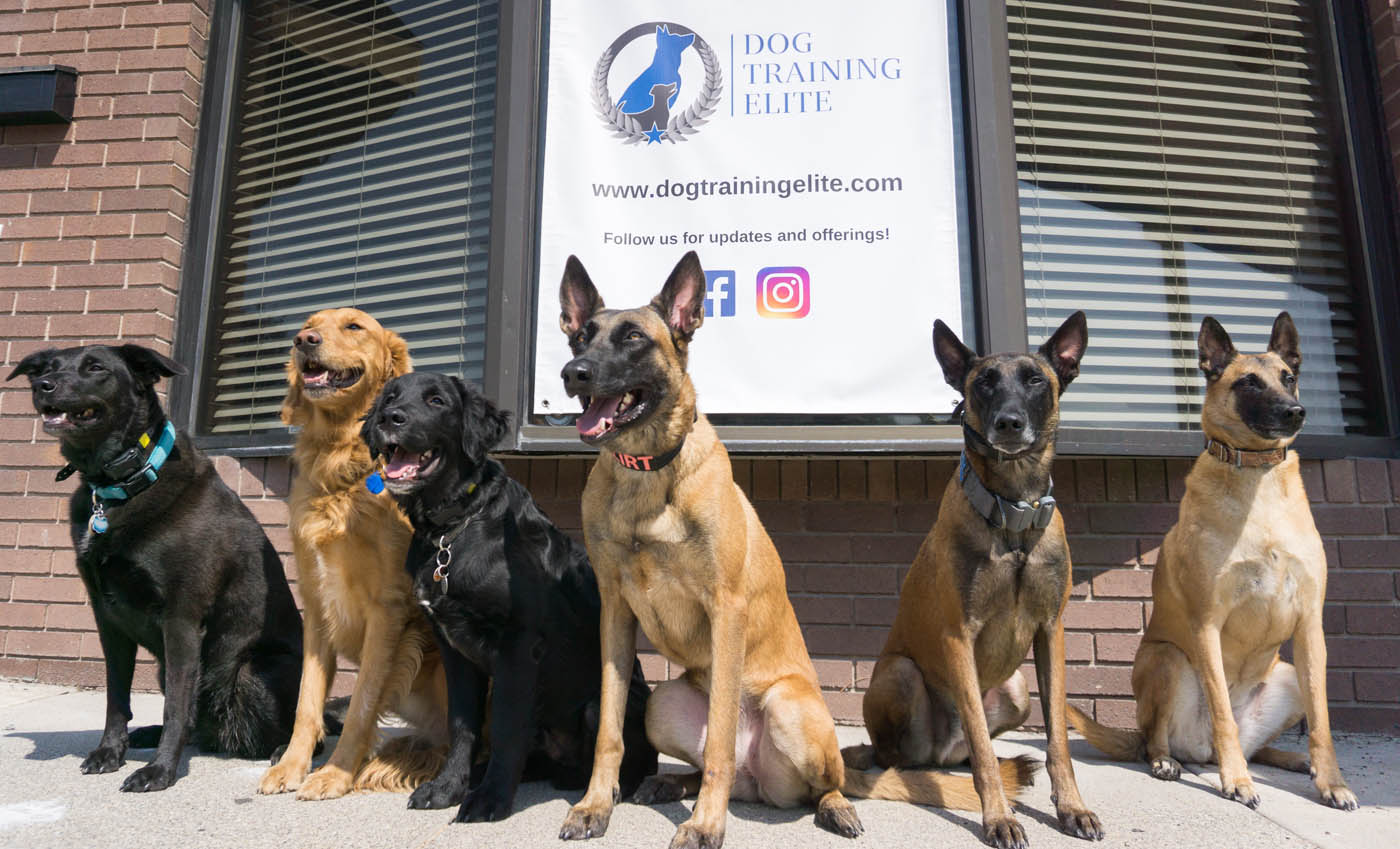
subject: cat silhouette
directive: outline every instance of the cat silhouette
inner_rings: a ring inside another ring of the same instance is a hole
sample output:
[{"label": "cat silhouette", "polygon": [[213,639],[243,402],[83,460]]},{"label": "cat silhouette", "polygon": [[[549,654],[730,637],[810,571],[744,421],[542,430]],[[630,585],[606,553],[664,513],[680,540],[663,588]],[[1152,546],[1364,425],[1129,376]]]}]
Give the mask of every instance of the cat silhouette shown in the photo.
[{"label": "cat silhouette", "polygon": [[[651,63],[627,88],[618,101],[618,106],[625,115],[634,116],[655,108],[654,95],[658,86],[675,85],[665,103],[667,110],[674,105],[681,87],[680,70],[682,52],[694,42],[695,34],[675,35],[670,33],[667,25],[658,25],[656,31],[656,49]],[[664,121],[658,121],[657,126],[665,126]]]}]

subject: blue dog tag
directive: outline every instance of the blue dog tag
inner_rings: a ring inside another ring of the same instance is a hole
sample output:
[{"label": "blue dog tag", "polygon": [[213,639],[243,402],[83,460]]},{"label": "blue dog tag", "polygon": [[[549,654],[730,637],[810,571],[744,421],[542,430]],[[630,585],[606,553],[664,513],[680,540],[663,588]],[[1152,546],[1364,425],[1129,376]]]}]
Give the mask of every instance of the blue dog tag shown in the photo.
[{"label": "blue dog tag", "polygon": [[376,495],[384,491],[385,485],[383,478],[378,472],[374,472],[366,479],[365,484],[368,491]]},{"label": "blue dog tag", "polygon": [[104,514],[96,513],[92,515],[89,523],[91,531],[96,534],[101,534],[107,532],[109,525],[108,520]]}]

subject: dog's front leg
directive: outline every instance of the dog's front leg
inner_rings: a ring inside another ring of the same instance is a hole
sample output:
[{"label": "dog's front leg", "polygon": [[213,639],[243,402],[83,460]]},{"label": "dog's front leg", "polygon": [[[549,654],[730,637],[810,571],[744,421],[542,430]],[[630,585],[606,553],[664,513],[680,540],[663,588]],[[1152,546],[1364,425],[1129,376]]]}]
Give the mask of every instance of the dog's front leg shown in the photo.
[{"label": "dog's front leg", "polygon": [[974,784],[982,804],[983,828],[982,840],[999,849],[1027,849],[1028,843],[1024,829],[1012,814],[1000,776],[999,766],[992,744],[982,699],[974,652],[975,635],[965,630],[959,633],[946,633],[941,640],[944,654],[948,662],[950,683],[969,747]]},{"label": "dog's front leg", "polygon": [[1104,833],[1098,817],[1084,805],[1078,789],[1068,747],[1066,712],[1065,658],[1062,620],[1057,617],[1054,622],[1040,627],[1034,636],[1034,657],[1047,739],[1047,767],[1061,830],[1067,834],[1085,839],[1102,840]]},{"label": "dog's front leg", "polygon": [[[292,737],[278,760],[263,775],[257,792],[264,794],[274,794],[298,789],[306,777],[316,746],[324,735],[324,707],[337,667],[335,654],[319,612],[320,606],[316,599],[309,599],[305,607],[303,637],[303,665]],[[298,549],[298,563],[310,562],[301,558],[316,556]],[[305,588],[313,579],[302,572],[300,584]]]},{"label": "dog's front leg", "polygon": [[163,790],[174,783],[179,760],[194,719],[195,699],[200,672],[202,629],[197,623],[169,614],[163,628],[165,677],[163,723],[163,730],[153,761],[132,773],[121,786],[121,791],[142,792]]},{"label": "dog's front leg", "polygon": [[539,666],[535,658],[549,647],[540,645],[538,635],[527,633],[519,636],[503,648],[492,665],[491,722],[490,734],[491,754],[482,781],[466,796],[455,818],[454,822],[477,822],[502,820],[511,813],[515,794],[534,738]]},{"label": "dog's front leg", "polygon": [[1201,679],[1212,723],[1214,748],[1219,768],[1222,795],[1256,809],[1260,801],[1248,772],[1246,761],[1239,742],[1238,727],[1234,718],[1223,661],[1219,627],[1211,623],[1203,623],[1195,632],[1193,663]]},{"label": "dog's front leg", "polygon": [[[124,764],[124,756],[128,747],[128,724],[131,718],[130,695],[133,678],[137,644],[110,624],[104,624],[104,612],[98,609],[96,618],[106,669],[106,711],[104,731],[98,746],[82,762],[80,769],[83,774],[106,773],[114,771]],[[90,597],[98,597],[90,592]]]},{"label": "dog's front leg", "polygon": [[585,796],[573,806],[561,827],[560,838],[567,840],[602,836],[607,830],[611,813],[619,794],[619,772],[623,754],[623,729],[631,675],[636,657],[636,618],[616,587],[607,582],[608,571],[595,566],[601,599],[600,631],[602,664],[599,723],[591,779]]},{"label": "dog's front leg", "polygon": [[1340,771],[1331,734],[1326,689],[1326,646],[1321,618],[1322,602],[1320,597],[1295,632],[1293,637],[1296,669],[1305,704],[1309,735],[1309,753],[1314,783],[1325,802],[1334,807],[1346,810],[1355,810],[1359,804],[1355,795],[1346,784]]},{"label": "dog's front leg", "polygon": [[711,660],[706,738],[703,754],[703,777],[697,801],[690,819],[680,825],[670,845],[671,849],[719,849],[723,842],[729,801],[735,777],[736,740],[745,653],[746,600],[740,594],[719,590],[711,613]]},{"label": "dog's front leg", "polygon": [[434,629],[444,670],[448,694],[450,747],[446,761],[438,776],[418,787],[409,798],[408,807],[412,809],[438,809],[460,804],[466,795],[477,742],[482,730],[487,684],[486,673],[468,660]]},{"label": "dog's front leg", "polygon": [[386,679],[395,672],[394,653],[404,635],[404,622],[387,610],[379,610],[367,617],[359,659],[360,665],[340,739],[328,762],[309,776],[297,791],[297,798],[303,800],[317,800],[341,797],[350,791],[354,779],[377,735],[377,723],[384,706],[382,702]]}]

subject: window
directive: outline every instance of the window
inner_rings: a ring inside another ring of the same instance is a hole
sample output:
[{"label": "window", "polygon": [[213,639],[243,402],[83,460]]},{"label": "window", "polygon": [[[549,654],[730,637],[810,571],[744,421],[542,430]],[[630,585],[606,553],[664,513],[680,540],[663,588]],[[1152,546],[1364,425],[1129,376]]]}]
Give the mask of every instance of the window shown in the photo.
[{"label": "window", "polygon": [[278,417],[290,340],[310,312],[330,306],[359,306],[408,339],[417,367],[449,371],[480,381],[484,367],[487,247],[491,191],[497,27],[495,2],[384,0],[256,0],[246,11],[227,194],[219,234],[201,395],[196,408],[199,433],[213,438],[247,436],[283,429]]},{"label": "window", "polygon": [[1310,0],[1240,0],[1221,4],[1164,0],[1007,0],[1028,336],[1042,340],[1074,309],[1085,308],[1090,319],[1090,355],[1063,406],[1066,425],[1180,429],[1197,428],[1202,394],[1194,339],[1203,316],[1214,315],[1244,352],[1264,349],[1275,314],[1287,308],[1299,327],[1304,357],[1302,391],[1310,434],[1373,432],[1382,423],[1366,377],[1370,361],[1357,341],[1369,332],[1359,322],[1345,188],[1338,177],[1337,125],[1327,88],[1326,11]]}]

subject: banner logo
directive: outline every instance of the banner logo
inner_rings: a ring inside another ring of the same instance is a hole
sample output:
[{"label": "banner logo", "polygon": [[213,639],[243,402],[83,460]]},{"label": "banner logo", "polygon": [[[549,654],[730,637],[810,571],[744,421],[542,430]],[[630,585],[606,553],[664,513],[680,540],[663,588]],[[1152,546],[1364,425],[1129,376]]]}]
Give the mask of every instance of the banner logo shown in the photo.
[{"label": "banner logo", "polygon": [[[625,144],[634,145],[644,140],[649,145],[663,140],[676,143],[697,132],[719,105],[723,85],[720,64],[709,44],[690,28],[671,22],[648,22],[627,30],[606,49],[595,66],[591,95],[597,114]],[[620,52],[634,41],[648,36],[654,37],[655,47],[651,64],[632,80],[615,102],[609,90],[608,80],[614,61]],[[695,52],[703,67],[704,77],[699,81],[681,78],[682,55],[688,49]],[[687,108],[676,109],[683,91],[699,90]]]},{"label": "banner logo", "polygon": [[736,297],[736,275],[734,270],[706,270],[707,292],[704,307],[705,318],[722,317],[731,317],[735,315]]},{"label": "banner logo", "polygon": [[757,312],[760,317],[774,319],[799,319],[807,316],[810,310],[810,274],[804,267],[765,267],[757,273]]}]

